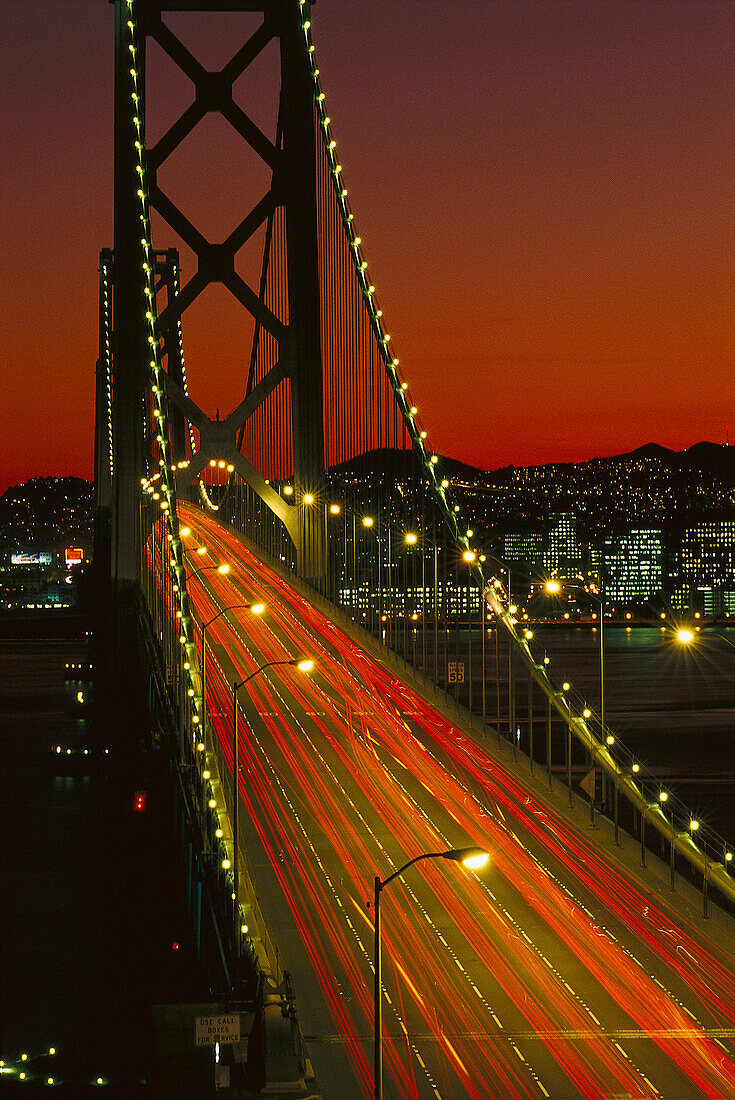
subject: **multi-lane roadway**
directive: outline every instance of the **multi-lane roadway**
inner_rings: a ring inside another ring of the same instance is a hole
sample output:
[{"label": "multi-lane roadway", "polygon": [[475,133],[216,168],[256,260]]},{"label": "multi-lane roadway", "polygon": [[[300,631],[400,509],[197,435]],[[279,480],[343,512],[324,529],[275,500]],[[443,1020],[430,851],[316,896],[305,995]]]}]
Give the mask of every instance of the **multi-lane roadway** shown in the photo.
[{"label": "multi-lane roadway", "polygon": [[382,898],[385,1095],[390,1098],[609,1099],[613,1097],[730,1100],[735,1096],[735,975],[730,948],[735,938],[723,919],[710,936],[702,922],[645,885],[633,864],[626,870],[539,792],[465,734],[251,554],[235,534],[192,506],[178,505],[189,550],[206,545],[207,555],[190,556],[192,574],[203,562],[230,564],[228,575],[201,569],[187,587],[201,622],[237,603],[262,601],[267,611],[257,618],[241,608],[221,615],[207,632],[208,710],[226,768],[232,768],[232,684],[266,662],[309,655],[316,666],[307,676],[291,666],[276,666],[256,676],[240,694],[240,815],[251,864],[261,864],[263,898],[295,981],[300,1020],[325,1098],[372,1095],[372,883],[416,854],[472,844],[491,852],[489,868],[476,875],[443,860],[425,860],[386,890]]}]

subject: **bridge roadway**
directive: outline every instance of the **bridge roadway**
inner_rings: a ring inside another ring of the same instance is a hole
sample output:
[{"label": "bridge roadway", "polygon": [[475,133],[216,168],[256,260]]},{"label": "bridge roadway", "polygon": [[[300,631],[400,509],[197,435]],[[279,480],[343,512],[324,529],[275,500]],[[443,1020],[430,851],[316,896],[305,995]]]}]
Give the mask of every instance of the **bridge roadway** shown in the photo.
[{"label": "bridge roadway", "polygon": [[232,684],[263,662],[304,654],[314,657],[316,670],[306,677],[291,667],[266,670],[243,690],[239,781],[242,833],[261,900],[295,983],[300,1021],[325,1100],[372,1095],[372,916],[368,906],[375,873],[383,876],[416,853],[475,843],[491,851],[490,869],[475,875],[442,860],[425,861],[393,884],[383,897],[385,1098],[555,1098],[646,1098],[731,1100],[735,1095],[735,987],[732,925],[720,912],[707,925],[697,917],[693,896],[672,895],[629,856],[625,867],[600,828],[591,834],[538,784],[527,784],[487,746],[459,729],[332,623],[250,553],[236,535],[190,505],[180,505],[181,520],[191,528],[187,546],[207,545],[209,557],[194,555],[192,571],[204,562],[230,562],[228,577],[206,569],[188,583],[193,606],[203,620],[242,600],[263,600],[268,612],[258,619],[241,610],[222,616],[208,631],[207,683],[210,715],[227,767],[232,768]]}]

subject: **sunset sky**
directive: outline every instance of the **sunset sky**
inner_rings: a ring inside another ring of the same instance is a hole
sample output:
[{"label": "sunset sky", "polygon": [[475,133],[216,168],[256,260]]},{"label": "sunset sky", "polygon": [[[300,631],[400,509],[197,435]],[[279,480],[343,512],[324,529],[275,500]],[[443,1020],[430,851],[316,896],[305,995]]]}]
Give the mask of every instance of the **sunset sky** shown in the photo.
[{"label": "sunset sky", "polygon": [[[735,425],[735,353],[733,317],[735,262],[735,0],[317,0],[312,16],[314,42],[355,218],[394,343],[434,449],[483,467],[580,459],[628,450],[652,440],[680,450],[704,438],[724,443],[727,424]],[[0,363],[3,405],[0,488],[40,473],[92,475],[98,250],[112,244],[113,6],[104,0],[5,0],[0,38],[0,89],[2,93]],[[191,359],[192,387],[211,412],[242,392],[241,353],[224,347],[215,365]],[[210,172],[224,191],[208,212],[214,226],[242,185],[247,162],[233,162]],[[213,62],[233,43],[234,24],[224,19],[209,41]],[[160,85],[186,104],[186,90],[161,71]],[[160,248],[178,243],[169,235],[153,241]]]}]

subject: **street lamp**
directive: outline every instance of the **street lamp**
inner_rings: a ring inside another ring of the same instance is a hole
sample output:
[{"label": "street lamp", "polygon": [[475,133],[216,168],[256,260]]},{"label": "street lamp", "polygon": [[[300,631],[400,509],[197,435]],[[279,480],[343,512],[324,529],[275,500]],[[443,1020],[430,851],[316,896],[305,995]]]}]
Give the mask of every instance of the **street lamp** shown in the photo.
[{"label": "street lamp", "polygon": [[687,627],[676,629],[674,636],[676,641],[684,646],[704,642],[709,638],[716,638],[720,640],[730,647],[735,649],[735,643],[724,634],[717,632],[709,632],[698,634],[699,626],[696,632]]},{"label": "street lamp", "polygon": [[238,762],[238,737],[237,722],[238,708],[237,699],[238,691],[256,676],[269,667],[290,665],[303,672],[310,672],[314,666],[313,660],[303,657],[270,661],[261,665],[241,681],[233,683],[233,857],[232,861],[233,877],[234,931],[233,945],[234,949],[233,990],[234,993],[239,967],[240,919],[239,906],[238,814],[239,803],[238,782],[239,767]]},{"label": "street lamp", "polygon": [[[407,563],[403,562],[403,573],[404,579],[403,590],[404,598],[403,603],[404,625],[404,659],[408,659],[408,632],[411,628],[412,654],[412,667],[416,667],[416,657],[415,650],[416,640],[415,629],[409,625],[413,620],[409,610],[409,606],[416,608],[416,562],[415,555],[411,554],[411,576],[409,580]],[[419,535],[414,532],[405,532],[403,543],[408,547],[416,547],[419,542]]]},{"label": "street lamp", "polygon": [[226,563],[223,563],[219,565],[212,564],[199,567],[188,574],[188,580],[192,579],[204,571],[215,571],[224,576],[230,573],[230,565]]},{"label": "street lamp", "polygon": [[[605,705],[604,682],[604,615],[605,611],[601,587],[599,593],[591,590],[591,586],[583,585],[567,584],[552,578],[545,583],[544,588],[545,592],[550,595],[559,595],[565,587],[571,588],[583,591],[593,600],[597,603],[600,612],[599,657],[600,685],[600,728],[603,735],[605,730]],[[592,820],[594,824],[594,792],[590,798]]]},{"label": "street lamp", "polygon": [[600,589],[599,594],[591,589],[591,586],[570,584],[552,578],[545,583],[544,590],[549,595],[559,595],[564,587],[576,589],[585,592],[598,606],[600,610],[600,652],[599,656],[600,678],[600,725],[603,732],[605,727],[604,714],[604,603]]},{"label": "street lamp", "polygon": [[222,608],[216,615],[201,624],[202,646],[201,678],[202,684],[202,723],[204,734],[204,740],[206,740],[207,721],[206,700],[206,631],[214,622],[227,612],[238,609],[249,609],[253,614],[258,615],[263,613],[265,609],[265,604],[245,602]]},{"label": "street lamp", "polygon": [[423,853],[408,861],[384,880],[376,875],[374,886],[374,1100],[383,1100],[382,1027],[382,954],[380,904],[381,893],[393,880],[401,876],[410,866],[424,859],[443,859],[462,863],[468,870],[478,870],[484,867],[489,859],[489,853],[480,847],[466,847],[458,849],[451,849],[444,852]]},{"label": "street lamp", "polygon": [[[352,521],[352,578],[350,592],[350,609],[353,613],[355,619],[355,611],[360,612],[360,600],[358,580],[358,560],[357,515],[353,512]],[[364,531],[370,530],[377,524],[373,516],[363,515],[361,525]],[[365,616],[372,607],[370,589],[370,574],[368,569],[368,576],[366,592],[366,601]],[[345,586],[347,583],[347,522],[345,522]],[[378,569],[380,569],[380,556],[378,552]],[[380,589],[380,575],[377,585]],[[375,531],[379,533],[379,524]],[[378,536],[378,549],[379,547],[379,534]],[[372,616],[371,618],[371,630],[372,628]]]},{"label": "street lamp", "polygon": [[340,504],[335,502],[328,505],[325,501],[324,506],[324,527],[326,535],[326,554],[327,564],[325,584],[325,593],[328,600],[333,600],[333,566],[332,564],[334,556],[330,550],[330,544],[328,520],[328,516],[336,517],[340,515],[342,510]]}]

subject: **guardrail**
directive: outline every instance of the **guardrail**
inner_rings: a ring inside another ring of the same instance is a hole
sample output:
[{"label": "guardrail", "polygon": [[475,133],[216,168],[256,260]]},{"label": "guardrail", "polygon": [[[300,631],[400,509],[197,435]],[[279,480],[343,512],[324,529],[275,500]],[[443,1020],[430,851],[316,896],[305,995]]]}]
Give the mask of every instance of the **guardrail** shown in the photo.
[{"label": "guardrail", "polygon": [[[220,971],[226,996],[255,1009],[265,995],[281,1004],[280,1013],[291,1021],[294,1063],[305,1077],[307,1064],[289,975],[282,969],[280,953],[261,909],[247,853],[238,844],[238,921],[233,906],[235,868],[231,866],[234,787],[230,770],[224,766],[207,723],[196,725],[191,721],[192,713],[183,685],[198,680],[200,670],[189,667],[197,655],[180,647],[172,620],[173,601],[166,599],[167,576],[154,576],[149,567],[155,560],[145,563],[144,597],[139,610],[142,641],[173,765],[181,804],[198,858],[206,902],[213,926]],[[246,929],[236,940],[234,929]]]},{"label": "guardrail", "polygon": [[[595,736],[588,718],[572,709],[569,693],[551,682],[545,668],[534,659],[527,641],[516,631],[514,619],[502,602],[495,587],[489,584],[483,591],[483,598],[508,635],[527,668],[529,675],[564,722],[569,732],[586,750],[595,766],[599,766],[612,782],[614,791],[616,842],[618,829],[618,800],[622,793],[639,815],[640,826],[641,860],[645,863],[646,842],[645,837],[646,825],[650,824],[669,845],[671,885],[674,886],[675,857],[678,853],[702,878],[703,916],[709,916],[709,887],[715,887],[730,903],[735,903],[735,880],[728,869],[733,860],[733,853],[722,836],[700,823],[647,769],[635,761],[625,746],[620,745],[608,727],[600,725],[600,737]],[[668,795],[663,802],[660,797],[649,799],[645,793],[648,786]],[[567,777],[571,755],[567,754]],[[694,832],[701,843],[694,842]],[[590,804],[594,814],[594,797]]]}]

